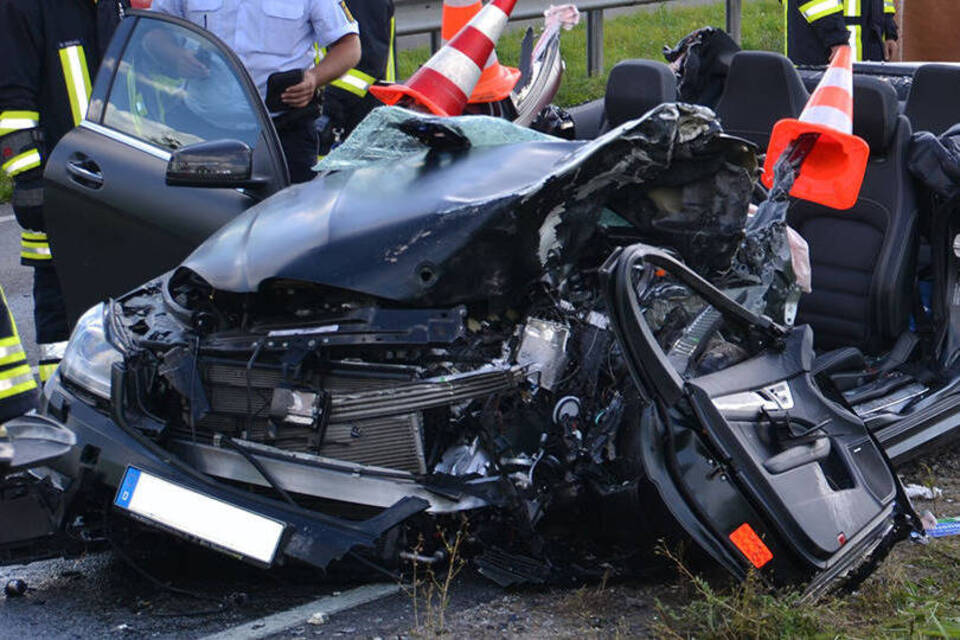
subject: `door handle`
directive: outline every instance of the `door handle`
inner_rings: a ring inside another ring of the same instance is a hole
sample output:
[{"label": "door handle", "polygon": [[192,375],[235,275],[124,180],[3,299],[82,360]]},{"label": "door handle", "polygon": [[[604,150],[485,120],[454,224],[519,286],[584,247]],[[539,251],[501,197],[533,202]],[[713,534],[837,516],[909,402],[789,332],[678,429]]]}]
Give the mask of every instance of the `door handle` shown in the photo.
[{"label": "door handle", "polygon": [[89,188],[98,189],[103,185],[103,176],[97,164],[89,159],[71,159],[66,164],[66,169],[74,181],[79,183]]}]

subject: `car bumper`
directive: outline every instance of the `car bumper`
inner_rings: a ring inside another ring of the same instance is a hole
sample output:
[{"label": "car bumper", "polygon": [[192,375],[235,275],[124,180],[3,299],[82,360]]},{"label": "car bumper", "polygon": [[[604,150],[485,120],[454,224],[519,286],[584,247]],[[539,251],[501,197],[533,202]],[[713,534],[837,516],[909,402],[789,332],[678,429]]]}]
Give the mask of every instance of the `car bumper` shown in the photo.
[{"label": "car bumper", "polygon": [[[129,468],[194,494],[280,523],[283,529],[276,555],[268,563],[249,557],[244,558],[256,564],[271,565],[293,559],[321,568],[355,549],[371,548],[386,531],[430,507],[429,502],[418,497],[402,497],[372,518],[360,521],[342,519],[269,498],[214,480],[129,426],[123,426],[72,393],[57,374],[45,385],[43,405],[39,419],[63,426],[76,436],[76,445],[66,454],[49,466],[75,481],[91,482],[116,494]],[[147,524],[236,556],[240,554],[181,526],[161,522],[117,505],[115,500],[112,508]]]}]

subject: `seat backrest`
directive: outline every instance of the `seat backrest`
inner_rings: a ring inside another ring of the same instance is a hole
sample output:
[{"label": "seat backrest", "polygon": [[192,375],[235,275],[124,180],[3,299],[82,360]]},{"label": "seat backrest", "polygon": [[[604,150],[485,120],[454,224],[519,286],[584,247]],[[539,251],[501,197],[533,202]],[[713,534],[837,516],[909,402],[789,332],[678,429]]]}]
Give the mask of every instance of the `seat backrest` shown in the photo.
[{"label": "seat backrest", "polygon": [[912,308],[917,242],[917,194],[906,162],[912,131],[909,121],[898,113],[897,93],[888,82],[874,77],[854,77],[854,133],[869,143],[871,154],[857,203],[850,210],[840,211],[805,201],[795,201],[789,211],[788,222],[809,242],[813,292],[801,298],[797,322],[813,326],[817,349],[826,349],[853,346],[872,354],[883,352],[906,329]]},{"label": "seat backrest", "polygon": [[949,128],[960,121],[960,65],[934,64],[925,64],[916,70],[904,112],[910,121],[914,131],[928,131],[939,136]]},{"label": "seat backrest", "polygon": [[773,126],[780,119],[799,116],[809,97],[797,70],[787,58],[774,52],[756,51],[740,51],[733,56],[723,93],[716,107],[716,111],[725,132],[754,142],[762,151],[766,149]]},{"label": "seat backrest", "polygon": [[677,82],[675,74],[666,64],[652,60],[632,59],[619,62],[611,71],[608,80],[604,100],[604,122],[601,128],[601,133],[645,114],[649,110],[663,103],[676,101],[676,92]]}]

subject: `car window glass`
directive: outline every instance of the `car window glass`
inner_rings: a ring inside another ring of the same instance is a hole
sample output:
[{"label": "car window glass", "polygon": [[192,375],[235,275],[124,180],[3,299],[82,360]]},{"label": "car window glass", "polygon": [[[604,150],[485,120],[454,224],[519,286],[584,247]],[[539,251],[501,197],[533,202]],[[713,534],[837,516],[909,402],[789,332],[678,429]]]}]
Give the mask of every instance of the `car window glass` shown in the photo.
[{"label": "car window glass", "polygon": [[256,143],[260,128],[256,110],[230,62],[213,43],[185,28],[165,21],[144,18],[140,20],[121,58],[110,92],[103,123],[108,126],[157,146],[170,150],[204,141],[223,139],[237,139],[253,147]]}]

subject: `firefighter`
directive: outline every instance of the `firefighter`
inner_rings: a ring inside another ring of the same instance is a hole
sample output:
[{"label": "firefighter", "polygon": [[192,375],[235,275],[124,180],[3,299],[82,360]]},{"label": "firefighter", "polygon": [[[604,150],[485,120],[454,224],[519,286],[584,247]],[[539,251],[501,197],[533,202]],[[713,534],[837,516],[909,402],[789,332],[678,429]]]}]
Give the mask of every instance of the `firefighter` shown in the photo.
[{"label": "firefighter", "polygon": [[321,137],[321,152],[325,153],[331,145],[349,135],[360,121],[374,108],[383,104],[368,92],[369,87],[378,80],[396,82],[395,31],[394,0],[346,0],[347,7],[359,24],[362,53],[358,64],[326,87],[323,100],[324,131]]},{"label": "firefighter", "polygon": [[0,288],[0,424],[35,408],[37,389],[37,385],[21,344],[14,319],[8,307],[2,288]]},{"label": "firefighter", "polygon": [[894,0],[781,0],[784,6],[787,27],[785,47],[787,55],[795,64],[816,65],[827,65],[835,47],[844,44],[851,44],[856,61],[873,61],[894,60],[898,49],[898,30],[895,20],[895,10]]},{"label": "firefighter", "polygon": [[40,351],[39,374],[44,381],[52,374],[61,357],[68,334],[65,310],[54,265],[54,258],[44,225],[42,175],[46,158],[61,137],[84,118],[89,99],[91,82],[114,29],[123,16],[128,0],[0,0],[0,151],[3,171],[15,182],[12,200],[15,215],[21,227],[21,262],[34,268],[34,313],[37,341]]}]

